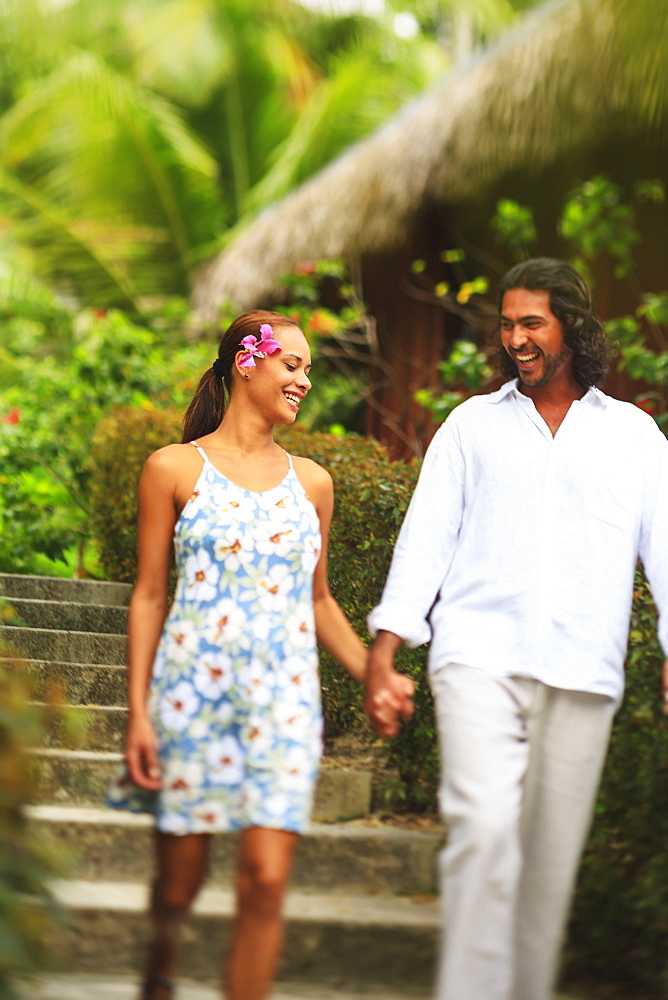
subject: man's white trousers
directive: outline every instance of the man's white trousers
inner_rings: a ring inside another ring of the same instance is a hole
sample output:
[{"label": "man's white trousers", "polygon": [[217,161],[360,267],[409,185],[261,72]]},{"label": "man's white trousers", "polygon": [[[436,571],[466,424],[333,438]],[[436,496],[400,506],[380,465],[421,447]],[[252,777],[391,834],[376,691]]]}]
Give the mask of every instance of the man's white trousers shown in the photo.
[{"label": "man's white trousers", "polygon": [[448,825],[448,841],[440,858],[443,901],[443,932],[437,994],[438,1000],[549,1000],[574,881],[590,822],[616,704],[608,697],[553,688],[531,679],[497,677],[485,671],[452,663],[432,676],[440,740],[442,765],[441,808]]}]

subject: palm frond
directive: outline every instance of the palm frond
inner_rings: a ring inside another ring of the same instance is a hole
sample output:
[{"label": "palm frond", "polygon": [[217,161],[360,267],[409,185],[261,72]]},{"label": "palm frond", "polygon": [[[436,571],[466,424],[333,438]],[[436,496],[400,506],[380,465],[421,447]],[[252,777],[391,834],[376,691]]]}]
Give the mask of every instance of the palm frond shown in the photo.
[{"label": "palm frond", "polygon": [[341,60],[334,74],[321,82],[311,95],[287,139],[275,149],[273,165],[250,193],[244,205],[245,213],[249,214],[279,198],[322,168],[344,149],[367,135],[388,118],[408,98],[433,81],[436,69],[443,70],[443,61],[431,73],[424,61],[413,65],[413,75],[405,71],[400,78],[391,67],[383,67],[373,52],[355,52]]},{"label": "palm frond", "polygon": [[97,241],[86,232],[80,221],[72,218],[44,199],[36,189],[24,183],[5,170],[0,170],[0,197],[8,208],[20,215],[26,211],[39,222],[40,234],[45,242],[50,238],[54,248],[58,247],[58,252],[74,247],[79,254],[83,254],[83,266],[94,269],[103,280],[103,285],[115,291],[121,301],[133,308],[138,308],[135,289],[130,279],[113,261],[107,258]]},{"label": "palm frond", "polygon": [[[4,150],[0,162],[13,170],[5,172],[5,187],[23,200],[24,212],[32,205],[36,225],[49,219],[49,229],[68,229],[71,238],[84,244],[112,279],[108,297],[119,304],[137,297],[128,269],[153,249],[163,261],[159,280],[168,284],[149,291],[183,290],[187,285],[191,248],[210,233],[211,220],[220,217],[216,161],[184,122],[179,112],[164,99],[133,84],[92,53],[77,53],[34,88],[0,119],[0,141]],[[172,275],[165,275],[165,266],[171,267]],[[114,296],[122,288],[122,298]],[[101,230],[108,229],[108,240]]]},{"label": "palm frond", "polygon": [[219,31],[215,22],[216,6],[214,0],[164,0],[161,4],[138,11],[131,12],[128,22],[128,38],[136,53],[135,73],[141,84],[182,104],[197,107],[204,105],[231,70],[234,60],[228,38]]}]

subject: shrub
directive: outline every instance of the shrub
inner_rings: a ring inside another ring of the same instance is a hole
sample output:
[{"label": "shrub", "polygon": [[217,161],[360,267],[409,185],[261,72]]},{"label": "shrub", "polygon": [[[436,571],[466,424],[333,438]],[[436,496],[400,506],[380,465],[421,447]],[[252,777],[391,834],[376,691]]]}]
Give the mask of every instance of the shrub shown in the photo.
[{"label": "shrub", "polygon": [[181,438],[180,424],[182,415],[175,411],[155,410],[148,408],[117,407],[101,422],[92,439],[88,466],[90,473],[89,497],[90,531],[98,546],[98,557],[100,565],[107,578],[115,581],[133,583],[136,573],[136,511],[138,479],[145,461],[152,452]]},{"label": "shrub", "polygon": [[113,406],[183,406],[195,389],[194,374],[209,355],[210,347],[205,344],[191,345],[183,334],[139,326],[117,310],[108,313],[86,312],[71,318],[70,336],[55,350],[44,345],[2,357],[2,379],[0,383],[0,569],[10,572],[41,572],[46,559],[60,562],[77,575],[89,575],[88,560],[96,554],[87,552],[88,528],[89,450],[95,428]]},{"label": "shrub", "polygon": [[566,967],[569,974],[590,975],[594,981],[624,984],[624,997],[665,997],[668,947],[668,820],[665,807],[668,800],[668,722],[662,712],[661,681],[662,654],[656,636],[656,612],[646,583],[639,572],[636,583],[626,667],[627,687],[624,702],[616,717],[592,829],[580,871],[572,915]]}]

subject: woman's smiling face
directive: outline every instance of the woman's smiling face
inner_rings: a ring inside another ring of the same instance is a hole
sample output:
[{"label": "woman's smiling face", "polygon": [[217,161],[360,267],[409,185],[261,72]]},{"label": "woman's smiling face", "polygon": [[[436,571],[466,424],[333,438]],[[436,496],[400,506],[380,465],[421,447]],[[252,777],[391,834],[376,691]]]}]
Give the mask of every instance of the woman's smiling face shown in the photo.
[{"label": "woman's smiling face", "polygon": [[299,328],[295,326],[274,327],[273,336],[281,345],[281,349],[263,358],[256,359],[256,367],[244,370],[249,374],[248,386],[256,399],[263,407],[267,405],[271,408],[274,421],[289,423],[293,422],[299,410],[300,404],[311,387],[309,376],[311,368],[311,353],[306,338]]}]

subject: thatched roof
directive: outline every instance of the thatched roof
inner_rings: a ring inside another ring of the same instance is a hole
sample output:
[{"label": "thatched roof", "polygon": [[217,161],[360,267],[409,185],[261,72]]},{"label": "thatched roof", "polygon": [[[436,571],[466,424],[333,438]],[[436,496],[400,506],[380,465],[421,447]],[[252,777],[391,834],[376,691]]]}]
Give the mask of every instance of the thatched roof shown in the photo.
[{"label": "thatched roof", "polygon": [[543,5],[494,45],[413,102],[381,129],[349,150],[293,193],[263,212],[199,273],[194,290],[194,307],[205,322],[214,319],[221,302],[230,302],[240,310],[252,307],[272,291],[278,278],[306,260],[392,251],[403,245],[410,221],[425,203],[456,203],[479,192],[508,171],[518,168],[541,169],[563,152],[619,134],[665,129],[668,113],[668,4],[647,0],[564,0]]}]

